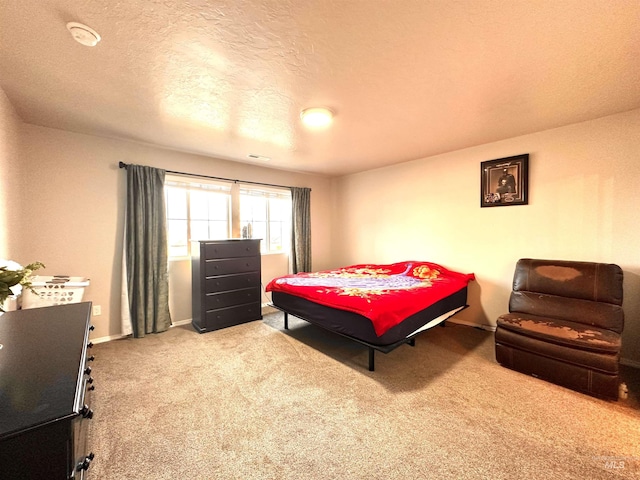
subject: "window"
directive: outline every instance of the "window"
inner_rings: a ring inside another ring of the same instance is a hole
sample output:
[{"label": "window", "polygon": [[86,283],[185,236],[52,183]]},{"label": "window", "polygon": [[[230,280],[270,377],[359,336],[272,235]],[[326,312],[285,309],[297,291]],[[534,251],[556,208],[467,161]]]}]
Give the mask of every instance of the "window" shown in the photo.
[{"label": "window", "polygon": [[241,237],[246,238],[262,238],[261,247],[262,252],[289,252],[290,248],[291,226],[291,195],[289,190],[262,189],[245,187],[240,187],[240,209]]},{"label": "window", "polygon": [[190,240],[200,240],[216,238],[231,238],[231,194],[229,185],[212,183],[199,183],[179,181],[166,178],[165,183],[165,195],[168,235],[168,251],[169,257],[184,257],[190,255]]},{"label": "window", "polygon": [[[261,239],[261,253],[288,253],[290,249],[291,223],[291,197],[289,189],[282,189],[233,184],[226,182],[190,181],[183,178],[167,175],[165,182],[165,192],[168,238],[168,252],[170,258],[190,256],[190,240],[222,239],[236,237]],[[239,214],[233,215],[232,205],[239,205]]]}]

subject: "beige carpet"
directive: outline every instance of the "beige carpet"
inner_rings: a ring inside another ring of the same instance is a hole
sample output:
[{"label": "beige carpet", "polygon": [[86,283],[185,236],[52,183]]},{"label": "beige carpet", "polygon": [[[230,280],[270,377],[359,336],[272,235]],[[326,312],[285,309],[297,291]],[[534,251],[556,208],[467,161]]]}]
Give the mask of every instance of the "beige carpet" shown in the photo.
[{"label": "beige carpet", "polygon": [[289,333],[282,330],[282,314],[276,313],[256,322],[198,335],[190,326],[176,327],[162,334],[98,344],[93,348],[95,389],[91,403],[96,415],[90,425],[90,445],[96,456],[89,470],[89,480],[156,479],[525,479],[585,479],[636,478],[640,476],[640,412],[631,401],[606,402],[505,369],[495,362],[492,332],[452,324],[432,329],[418,338],[415,347],[403,346],[387,355],[376,353],[376,372],[367,371],[367,349],[291,317]]}]

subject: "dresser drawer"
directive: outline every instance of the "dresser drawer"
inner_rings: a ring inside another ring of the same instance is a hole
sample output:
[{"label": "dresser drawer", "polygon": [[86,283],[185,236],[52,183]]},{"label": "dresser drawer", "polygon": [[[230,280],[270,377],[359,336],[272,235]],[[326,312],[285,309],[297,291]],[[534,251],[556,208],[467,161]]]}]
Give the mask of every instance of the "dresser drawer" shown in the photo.
[{"label": "dresser drawer", "polygon": [[236,273],[241,273],[255,271],[260,271],[260,256],[255,257],[236,258],[217,260],[207,260],[205,263],[205,273],[206,277],[231,274]]},{"label": "dresser drawer", "polygon": [[204,302],[206,310],[210,310],[219,309],[227,307],[259,302],[260,298],[260,290],[256,287],[252,288],[219,293],[213,293],[207,294]]},{"label": "dresser drawer", "polygon": [[204,294],[241,289],[251,287],[260,286],[261,281],[259,272],[255,271],[254,272],[232,275],[226,275],[206,278],[204,282]]},{"label": "dresser drawer", "polygon": [[261,306],[259,302],[256,303],[220,309],[220,310],[209,311],[205,313],[205,323],[204,328],[207,330],[214,330],[224,328],[242,323],[261,319]]},{"label": "dresser drawer", "polygon": [[[72,436],[73,434],[73,475],[71,478],[77,479],[84,478],[89,469],[94,456],[89,450],[87,442],[89,425],[91,417],[87,416],[87,413],[83,411],[80,416],[74,419]],[[89,408],[89,412],[92,414],[92,410]]]},{"label": "dresser drawer", "polygon": [[204,259],[212,259],[238,257],[256,256],[260,254],[259,240],[251,242],[247,241],[230,241],[222,243],[217,243],[213,242],[204,244]]},{"label": "dresser drawer", "polygon": [[89,469],[90,451],[87,434],[92,411],[83,408],[89,401],[88,388],[91,371],[87,363],[92,357],[87,355],[92,344],[89,340],[91,329],[91,301],[7,312],[0,317],[0,342],[6,344],[0,355],[0,384],[4,383],[6,374],[9,373],[9,398],[3,395],[3,386],[0,386],[0,480],[80,480],[85,469],[77,470],[79,464],[87,460],[82,466]]},{"label": "dresser drawer", "polygon": [[221,240],[212,239],[198,241],[196,248],[192,248],[192,324],[199,333],[216,330],[245,322],[261,319],[261,260],[259,239],[233,239]]}]

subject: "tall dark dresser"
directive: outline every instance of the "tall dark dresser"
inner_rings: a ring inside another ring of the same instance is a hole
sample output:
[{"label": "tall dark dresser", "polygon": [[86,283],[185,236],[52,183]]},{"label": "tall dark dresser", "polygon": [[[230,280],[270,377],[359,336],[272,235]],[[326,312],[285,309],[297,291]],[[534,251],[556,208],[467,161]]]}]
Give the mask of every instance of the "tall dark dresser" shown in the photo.
[{"label": "tall dark dresser", "polygon": [[87,444],[88,423],[93,416],[90,404],[89,392],[93,389],[90,362],[93,358],[86,353],[91,345],[89,341],[91,302],[79,303],[7,312],[0,316],[0,480],[46,480],[83,479],[94,457]]},{"label": "tall dark dresser", "polygon": [[261,260],[259,239],[224,239],[192,242],[192,323],[195,329],[201,333],[220,329],[247,322],[262,319],[261,310]]}]

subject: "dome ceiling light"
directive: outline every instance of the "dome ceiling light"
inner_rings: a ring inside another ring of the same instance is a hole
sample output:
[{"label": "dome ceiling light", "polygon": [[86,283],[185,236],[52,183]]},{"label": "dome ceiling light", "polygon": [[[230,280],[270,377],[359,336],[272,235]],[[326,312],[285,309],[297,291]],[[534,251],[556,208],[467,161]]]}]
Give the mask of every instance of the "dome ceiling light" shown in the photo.
[{"label": "dome ceiling light", "polygon": [[333,117],[333,113],[330,109],[322,107],[315,107],[306,109],[301,112],[301,118],[304,124],[312,128],[324,128],[328,126],[332,123]]},{"label": "dome ceiling light", "polygon": [[96,31],[85,25],[75,22],[69,22],[66,26],[69,31],[74,39],[79,43],[86,46],[95,46],[101,39],[100,35]]}]

